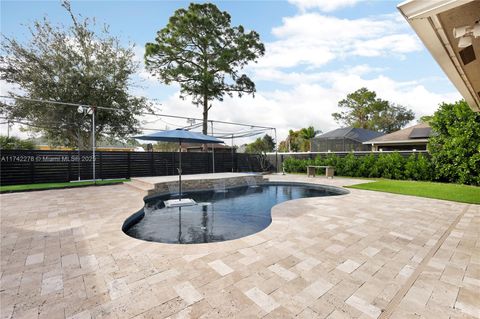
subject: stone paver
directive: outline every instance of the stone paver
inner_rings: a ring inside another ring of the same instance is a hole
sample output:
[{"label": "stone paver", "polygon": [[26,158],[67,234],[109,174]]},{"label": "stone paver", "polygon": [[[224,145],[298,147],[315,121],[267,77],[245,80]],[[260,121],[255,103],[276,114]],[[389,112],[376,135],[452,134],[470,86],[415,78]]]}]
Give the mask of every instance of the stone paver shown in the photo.
[{"label": "stone paver", "polygon": [[347,260],[335,268],[339,270],[350,274],[351,273],[359,267],[360,267],[360,264],[352,260],[349,259]]},{"label": "stone paver", "polygon": [[[272,223],[267,229],[248,237],[220,243],[189,245],[172,245],[141,241],[125,235],[121,230],[124,220],[142,207],[145,193],[125,185],[108,186],[0,195],[1,217],[0,318],[221,318],[411,318],[480,318],[480,206],[390,194],[357,190],[342,196],[301,199],[283,203],[272,208]],[[270,179],[318,183],[340,186],[358,182],[354,180],[336,178],[332,179],[274,175]]]},{"label": "stone paver", "polygon": [[173,287],[174,289],[180,297],[186,301],[189,305],[193,304],[198,301],[199,301],[204,298],[203,297],[189,282],[184,282]]},{"label": "stone paver", "polygon": [[224,262],[220,260],[216,260],[209,263],[208,264],[209,266],[222,276],[224,276],[228,274],[233,272],[234,270],[224,263]]},{"label": "stone paver", "polygon": [[26,262],[25,265],[30,265],[39,263],[43,262],[44,256],[44,254],[42,253],[37,253],[39,254],[35,254],[27,256]]}]

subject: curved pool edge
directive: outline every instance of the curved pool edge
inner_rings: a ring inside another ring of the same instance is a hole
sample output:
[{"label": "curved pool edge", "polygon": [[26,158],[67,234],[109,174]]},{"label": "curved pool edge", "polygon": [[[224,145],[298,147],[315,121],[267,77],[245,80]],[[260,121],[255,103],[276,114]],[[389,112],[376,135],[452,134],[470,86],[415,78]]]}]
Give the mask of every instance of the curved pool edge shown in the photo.
[{"label": "curved pool edge", "polygon": [[[314,183],[291,181],[268,181],[257,185],[281,185],[304,186],[319,188],[338,193],[332,196],[300,198],[290,200],[273,205],[270,209],[271,221],[267,227],[255,233],[238,238],[221,241],[205,243],[187,243],[183,244],[158,242],[154,241],[149,241],[131,236],[127,233],[128,229],[140,221],[145,215],[143,206],[139,211],[129,216],[123,223],[121,230],[126,237],[137,240],[144,243],[154,243],[159,245],[183,247],[182,252],[185,247],[198,247],[202,245],[213,245],[217,246],[223,244],[227,244],[235,242],[250,242],[253,236],[257,236],[268,231],[275,233],[275,236],[266,240],[270,240],[279,236],[281,232],[289,228],[288,222],[286,227],[281,227],[285,224],[281,219],[288,218],[293,218],[290,216],[274,216],[279,214],[274,214],[280,207],[291,204],[298,201],[303,201],[307,200],[329,198],[351,194],[349,190],[343,187]],[[170,192],[164,192],[151,195],[147,195],[143,197],[144,204],[149,200],[170,194]],[[212,189],[200,189],[193,191],[193,193],[206,191],[210,191]],[[227,189],[237,188],[238,186],[226,188]],[[250,247],[253,245],[249,245],[246,247]],[[277,229],[280,225],[280,229]]]}]

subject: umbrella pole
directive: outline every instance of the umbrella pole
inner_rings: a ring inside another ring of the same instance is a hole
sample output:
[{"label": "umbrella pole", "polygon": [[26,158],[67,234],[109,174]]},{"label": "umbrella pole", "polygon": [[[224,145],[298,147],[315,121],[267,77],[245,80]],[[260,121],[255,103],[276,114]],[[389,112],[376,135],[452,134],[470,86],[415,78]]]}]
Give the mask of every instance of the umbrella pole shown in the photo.
[{"label": "umbrella pole", "polygon": [[180,140],[179,145],[179,166],[178,170],[179,174],[179,199],[181,202],[182,196],[182,180],[181,182],[182,169],[181,152],[182,154],[181,146],[182,144]]},{"label": "umbrella pole", "polygon": [[179,208],[179,226],[178,239],[178,243],[181,243],[182,230],[181,227],[181,207],[177,207]]}]

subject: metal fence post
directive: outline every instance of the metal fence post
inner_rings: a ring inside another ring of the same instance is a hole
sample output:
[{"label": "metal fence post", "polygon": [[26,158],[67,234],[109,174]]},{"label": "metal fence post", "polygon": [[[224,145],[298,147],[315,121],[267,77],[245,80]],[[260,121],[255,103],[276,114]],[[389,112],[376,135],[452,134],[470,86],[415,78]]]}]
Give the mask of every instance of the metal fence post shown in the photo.
[{"label": "metal fence post", "polygon": [[72,180],[71,164],[71,151],[68,151],[68,181]]},{"label": "metal fence post", "polygon": [[34,183],[35,181],[35,156],[33,151],[31,151],[30,154],[32,154],[33,159],[34,160],[30,161],[30,177],[31,183]]},{"label": "metal fence post", "polygon": [[101,152],[97,152],[99,153],[100,165],[100,179],[103,179],[103,163],[102,159],[103,155],[103,152],[99,151]]}]

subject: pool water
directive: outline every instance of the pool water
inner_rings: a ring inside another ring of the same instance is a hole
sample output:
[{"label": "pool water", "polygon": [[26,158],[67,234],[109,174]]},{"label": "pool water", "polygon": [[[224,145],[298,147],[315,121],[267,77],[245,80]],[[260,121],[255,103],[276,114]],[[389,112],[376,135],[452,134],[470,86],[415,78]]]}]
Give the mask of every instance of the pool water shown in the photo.
[{"label": "pool water", "polygon": [[270,183],[253,187],[249,186],[232,188],[221,191],[214,191],[186,192],[184,196],[195,200],[198,204],[193,206],[166,208],[163,201],[174,197],[167,195],[160,196],[147,200],[143,210],[144,216],[136,223],[131,222],[130,225],[124,225],[124,230],[129,236],[144,240],[165,243],[187,244],[216,242],[236,239],[256,233],[268,227],[272,221],[271,214],[271,207],[282,202],[294,199],[310,197],[328,196],[344,194],[344,190],[305,184],[286,184]]}]

